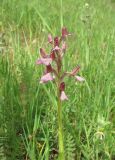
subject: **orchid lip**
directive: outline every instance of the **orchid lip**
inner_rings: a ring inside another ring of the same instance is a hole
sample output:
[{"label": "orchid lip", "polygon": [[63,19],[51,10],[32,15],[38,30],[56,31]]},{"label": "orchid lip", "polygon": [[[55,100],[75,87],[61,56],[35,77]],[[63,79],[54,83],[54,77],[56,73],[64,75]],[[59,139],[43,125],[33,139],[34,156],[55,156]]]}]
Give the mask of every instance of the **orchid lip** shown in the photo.
[{"label": "orchid lip", "polygon": [[68,100],[68,98],[65,93],[66,92],[62,91],[60,97],[60,99],[61,101]]},{"label": "orchid lip", "polygon": [[53,51],[57,51],[61,50],[57,45],[53,50]]},{"label": "orchid lip", "polygon": [[36,64],[41,65],[39,64],[43,64],[47,66],[51,64],[52,60],[51,58],[41,58],[37,60]]},{"label": "orchid lip", "polygon": [[54,79],[51,74],[52,73],[48,73],[44,75],[43,75],[40,80],[40,83],[47,83],[49,81],[55,80]]},{"label": "orchid lip", "polygon": [[80,82],[86,81],[85,80],[84,78],[79,76],[75,76],[76,80]]}]

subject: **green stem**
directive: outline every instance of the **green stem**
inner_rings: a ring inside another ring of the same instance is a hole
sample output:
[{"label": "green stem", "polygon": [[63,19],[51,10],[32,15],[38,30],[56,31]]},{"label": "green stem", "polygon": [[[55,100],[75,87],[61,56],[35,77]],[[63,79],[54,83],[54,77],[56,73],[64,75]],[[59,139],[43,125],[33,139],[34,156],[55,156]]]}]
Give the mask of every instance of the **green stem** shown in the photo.
[{"label": "green stem", "polygon": [[60,94],[59,87],[58,88],[58,128],[59,126],[58,132],[58,136],[59,140],[58,138],[59,150],[59,155],[58,160],[65,160],[64,150],[63,137],[63,131],[62,116],[62,106],[60,98]]}]

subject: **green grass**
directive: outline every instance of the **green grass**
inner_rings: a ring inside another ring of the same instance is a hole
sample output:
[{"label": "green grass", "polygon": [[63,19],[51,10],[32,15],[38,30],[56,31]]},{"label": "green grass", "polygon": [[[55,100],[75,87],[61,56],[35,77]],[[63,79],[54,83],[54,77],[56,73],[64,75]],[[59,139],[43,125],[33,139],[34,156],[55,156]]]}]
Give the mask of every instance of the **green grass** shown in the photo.
[{"label": "green grass", "polygon": [[[114,78],[114,73],[115,65],[114,61],[115,47],[115,3],[107,0],[81,0],[61,0],[57,1],[47,0],[32,0],[1,0],[0,11],[0,36],[1,40],[0,45],[0,124],[0,159],[17,160],[22,160],[26,159],[35,160],[45,160],[56,159],[58,148],[57,143],[58,139],[57,130],[57,112],[55,96],[55,89],[52,84],[42,85],[39,84],[39,80],[42,74],[43,68],[35,65],[35,62],[39,54],[39,48],[44,46],[46,43],[48,33],[52,33],[54,35],[60,35],[61,26],[66,26],[73,35],[68,41],[68,48],[63,67],[69,71],[79,63],[81,67],[80,75],[84,76],[87,81],[83,84],[74,83],[76,82],[70,79],[66,80],[67,86],[67,94],[69,98],[68,102],[63,103],[63,115],[65,146],[66,160],[115,160],[115,100],[114,91],[115,87]],[[86,3],[89,3],[88,8]]]}]

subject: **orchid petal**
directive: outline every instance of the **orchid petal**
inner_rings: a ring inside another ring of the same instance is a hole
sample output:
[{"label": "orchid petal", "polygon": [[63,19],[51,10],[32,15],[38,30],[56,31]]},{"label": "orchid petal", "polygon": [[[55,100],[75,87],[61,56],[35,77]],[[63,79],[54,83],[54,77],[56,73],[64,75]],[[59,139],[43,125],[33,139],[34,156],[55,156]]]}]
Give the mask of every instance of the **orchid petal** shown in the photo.
[{"label": "orchid petal", "polygon": [[76,80],[80,82],[86,81],[85,80],[84,78],[79,76],[75,76]]},{"label": "orchid petal", "polygon": [[63,90],[61,93],[60,99],[62,100],[60,101],[68,100],[68,98]]},{"label": "orchid petal", "polygon": [[72,76],[72,77],[76,75],[79,71],[80,70],[80,66],[75,67],[71,72],[64,72],[62,76],[61,75],[61,80],[63,80],[65,76]]},{"label": "orchid petal", "polygon": [[48,73],[44,75],[41,77],[40,83],[47,83],[48,81],[52,81],[54,79],[51,74],[52,73]]},{"label": "orchid petal", "polygon": [[47,66],[51,64],[52,60],[51,58],[41,58],[37,60],[36,64],[39,64],[37,65],[42,64],[43,64]]},{"label": "orchid petal", "polygon": [[70,76],[74,76],[79,72],[80,68],[80,66],[75,67],[70,73],[69,71]]}]

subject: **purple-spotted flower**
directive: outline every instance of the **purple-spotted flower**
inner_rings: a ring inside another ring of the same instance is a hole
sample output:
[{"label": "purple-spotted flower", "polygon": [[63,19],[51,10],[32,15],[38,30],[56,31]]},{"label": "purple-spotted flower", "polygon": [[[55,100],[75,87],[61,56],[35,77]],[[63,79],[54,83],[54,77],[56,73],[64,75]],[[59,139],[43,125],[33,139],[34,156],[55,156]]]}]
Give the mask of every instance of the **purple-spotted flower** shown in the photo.
[{"label": "purple-spotted flower", "polygon": [[[76,80],[80,82],[83,82],[85,80],[84,78],[77,75],[80,70],[80,66],[76,66],[73,70],[68,72],[66,70],[63,74],[62,71],[63,65],[62,60],[66,51],[67,47],[66,41],[67,37],[71,35],[67,30],[67,28],[63,26],[61,36],[59,37],[57,36],[53,39],[50,33],[48,36],[48,44],[51,44],[51,50],[49,54],[47,54],[45,50],[42,48],[40,48],[40,54],[41,56],[36,62],[37,65],[43,64],[45,67],[44,75],[41,77],[40,82],[41,83],[47,83],[49,81],[53,81],[56,85],[58,88],[59,92],[59,96],[61,101],[68,100],[68,98],[65,93],[65,85],[64,78],[68,76],[68,77],[72,77]],[[56,79],[55,80],[55,81],[52,80]]]}]

